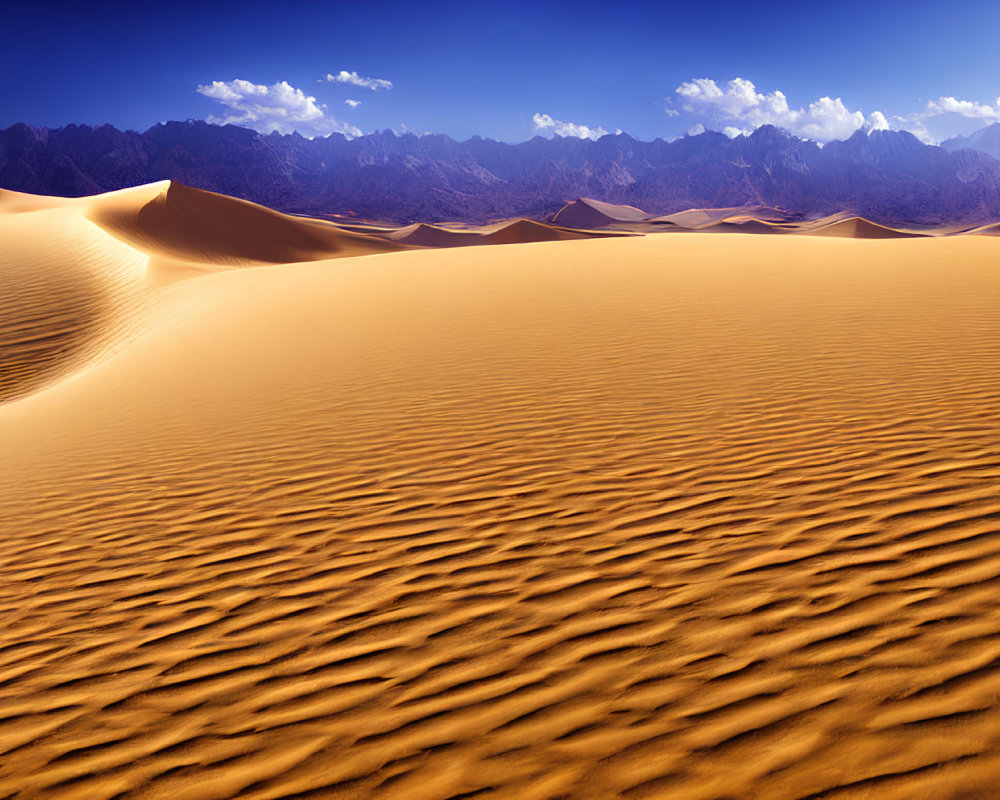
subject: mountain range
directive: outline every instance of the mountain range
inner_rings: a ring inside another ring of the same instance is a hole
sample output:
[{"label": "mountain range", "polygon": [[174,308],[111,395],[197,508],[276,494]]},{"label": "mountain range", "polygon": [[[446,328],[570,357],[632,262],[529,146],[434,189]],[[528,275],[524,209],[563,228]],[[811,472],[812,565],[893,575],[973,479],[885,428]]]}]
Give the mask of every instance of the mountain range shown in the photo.
[{"label": "mountain range", "polygon": [[711,131],[674,140],[640,141],[624,133],[593,140],[555,137],[512,144],[476,137],[460,143],[447,136],[382,131],[351,139],[338,134],[313,139],[191,121],[158,124],[143,133],[75,124],[53,130],[18,123],[0,132],[0,187],[24,192],[65,196],[93,194],[165,179],[245,199],[286,212],[406,223],[437,220],[480,221],[519,216],[548,221],[566,203],[580,197],[635,206],[651,214],[667,214],[685,209],[758,205],[778,208],[804,218],[845,211],[888,225],[982,224],[1000,217],[1000,124],[938,146],[925,145],[907,131],[858,132],[848,139],[819,145],[769,125],[733,139]]}]

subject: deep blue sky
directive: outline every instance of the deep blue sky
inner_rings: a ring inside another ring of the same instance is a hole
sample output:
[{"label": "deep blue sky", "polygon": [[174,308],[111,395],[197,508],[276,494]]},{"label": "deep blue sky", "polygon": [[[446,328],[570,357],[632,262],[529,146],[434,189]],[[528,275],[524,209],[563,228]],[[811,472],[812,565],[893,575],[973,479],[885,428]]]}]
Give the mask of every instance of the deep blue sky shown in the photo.
[{"label": "deep blue sky", "polygon": [[[256,110],[257,127],[303,128],[309,136],[347,125],[365,131],[386,128],[441,132],[463,139],[475,134],[519,142],[537,133],[532,115],[548,114],[554,122],[540,131],[593,134],[595,128],[622,129],[641,139],[675,136],[702,126],[748,130],[763,121],[782,121],[801,134],[824,139],[861,125],[860,116],[838,121],[836,116],[860,111],[866,126],[882,126],[872,112],[883,112],[892,127],[927,128],[931,139],[973,130],[1000,119],[1000,3],[970,1],[954,7],[928,2],[655,2],[414,2],[124,3],[22,3],[5,11],[0,68],[0,129],[18,121],[53,127],[69,123],[110,124],[140,130],[167,119],[240,117],[244,113],[197,92],[198,87],[239,80],[269,88],[282,81],[316,99],[323,117],[278,123],[267,108]],[[393,82],[390,91],[316,81],[323,75],[344,70]],[[742,100],[723,94],[734,77],[750,81],[765,98]],[[942,96],[980,105],[938,104],[961,111],[927,114],[927,103]],[[722,98],[703,83],[684,99],[675,93],[683,83],[706,78],[717,82]],[[842,100],[844,111],[827,104],[810,116],[808,106],[823,97]],[[790,111],[774,111],[773,91],[785,94]],[[555,120],[591,127],[589,132],[556,125]],[[262,104],[278,103],[268,89]],[[361,100],[355,109],[344,104],[345,99]]]}]

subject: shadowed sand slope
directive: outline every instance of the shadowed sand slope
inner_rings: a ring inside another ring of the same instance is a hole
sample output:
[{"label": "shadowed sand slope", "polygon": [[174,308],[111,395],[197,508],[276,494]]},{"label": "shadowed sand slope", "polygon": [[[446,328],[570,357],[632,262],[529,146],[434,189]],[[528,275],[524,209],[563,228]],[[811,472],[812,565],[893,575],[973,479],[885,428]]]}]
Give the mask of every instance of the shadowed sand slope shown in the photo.
[{"label": "shadowed sand slope", "polygon": [[[158,287],[134,334],[110,356],[0,408],[0,797],[29,798],[686,798],[990,797],[1000,781],[1000,533],[1000,392],[996,379],[1000,301],[997,240],[987,236],[878,242],[799,236],[682,234],[414,252],[207,274]],[[51,243],[36,267],[58,280],[78,253],[71,239]]]},{"label": "shadowed sand slope", "polygon": [[581,198],[566,205],[556,213],[553,219],[554,224],[575,228],[585,229],[598,228],[615,223],[626,222],[639,222],[649,219],[649,214],[633,206],[612,204],[587,198]]}]

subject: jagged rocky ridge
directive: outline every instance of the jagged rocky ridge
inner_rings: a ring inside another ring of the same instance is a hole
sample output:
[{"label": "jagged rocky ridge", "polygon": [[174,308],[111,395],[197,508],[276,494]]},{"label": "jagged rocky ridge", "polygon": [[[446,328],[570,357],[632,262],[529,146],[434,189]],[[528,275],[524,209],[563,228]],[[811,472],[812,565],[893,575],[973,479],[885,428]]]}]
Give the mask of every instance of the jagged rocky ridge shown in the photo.
[{"label": "jagged rocky ridge", "polygon": [[0,132],[0,187],[33,193],[79,196],[165,179],[258,202],[283,211],[316,215],[339,214],[396,222],[448,220],[480,221],[504,217],[550,218],[565,202],[584,196],[638,207],[655,215],[691,208],[766,204],[807,216],[846,211],[889,225],[958,223],[978,224],[1000,220],[1000,162],[981,152],[924,145],[908,132],[865,132],[822,147],[769,125],[732,140],[714,131],[670,141],[641,142],[624,133],[593,141],[570,138],[535,139],[514,145],[476,137],[460,143],[447,136],[378,132],[351,140],[338,134],[310,140],[297,135],[262,135],[248,129],[189,121],[159,124],[142,133],[74,125],[54,130],[18,124]]},{"label": "jagged rocky ridge", "polygon": [[967,136],[957,136],[942,142],[941,147],[949,152],[961,149],[971,149],[986,153],[1000,160],[1000,123],[995,123],[984,128],[978,130]]}]

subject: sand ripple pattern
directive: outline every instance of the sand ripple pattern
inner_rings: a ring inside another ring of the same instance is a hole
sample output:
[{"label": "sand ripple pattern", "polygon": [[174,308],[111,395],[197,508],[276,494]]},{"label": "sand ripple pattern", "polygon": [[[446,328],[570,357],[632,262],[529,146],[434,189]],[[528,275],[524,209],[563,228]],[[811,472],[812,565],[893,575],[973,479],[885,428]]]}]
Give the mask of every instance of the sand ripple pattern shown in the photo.
[{"label": "sand ripple pattern", "polygon": [[[389,255],[330,270],[305,265],[200,278],[208,302],[158,334],[177,362],[151,368],[153,348],[105,365],[135,379],[108,422],[88,418],[86,434],[8,460],[44,466],[0,473],[0,797],[21,798],[832,798],[993,797],[1000,782],[1000,394],[1000,278],[994,241],[866,241],[678,236]],[[222,311],[238,286],[240,307]]]},{"label": "sand ripple pattern", "polygon": [[27,394],[75,371],[99,356],[120,334],[141,302],[141,285],[147,258],[130,248],[123,247],[80,216],[58,210],[0,216],[0,352],[0,402]]}]

